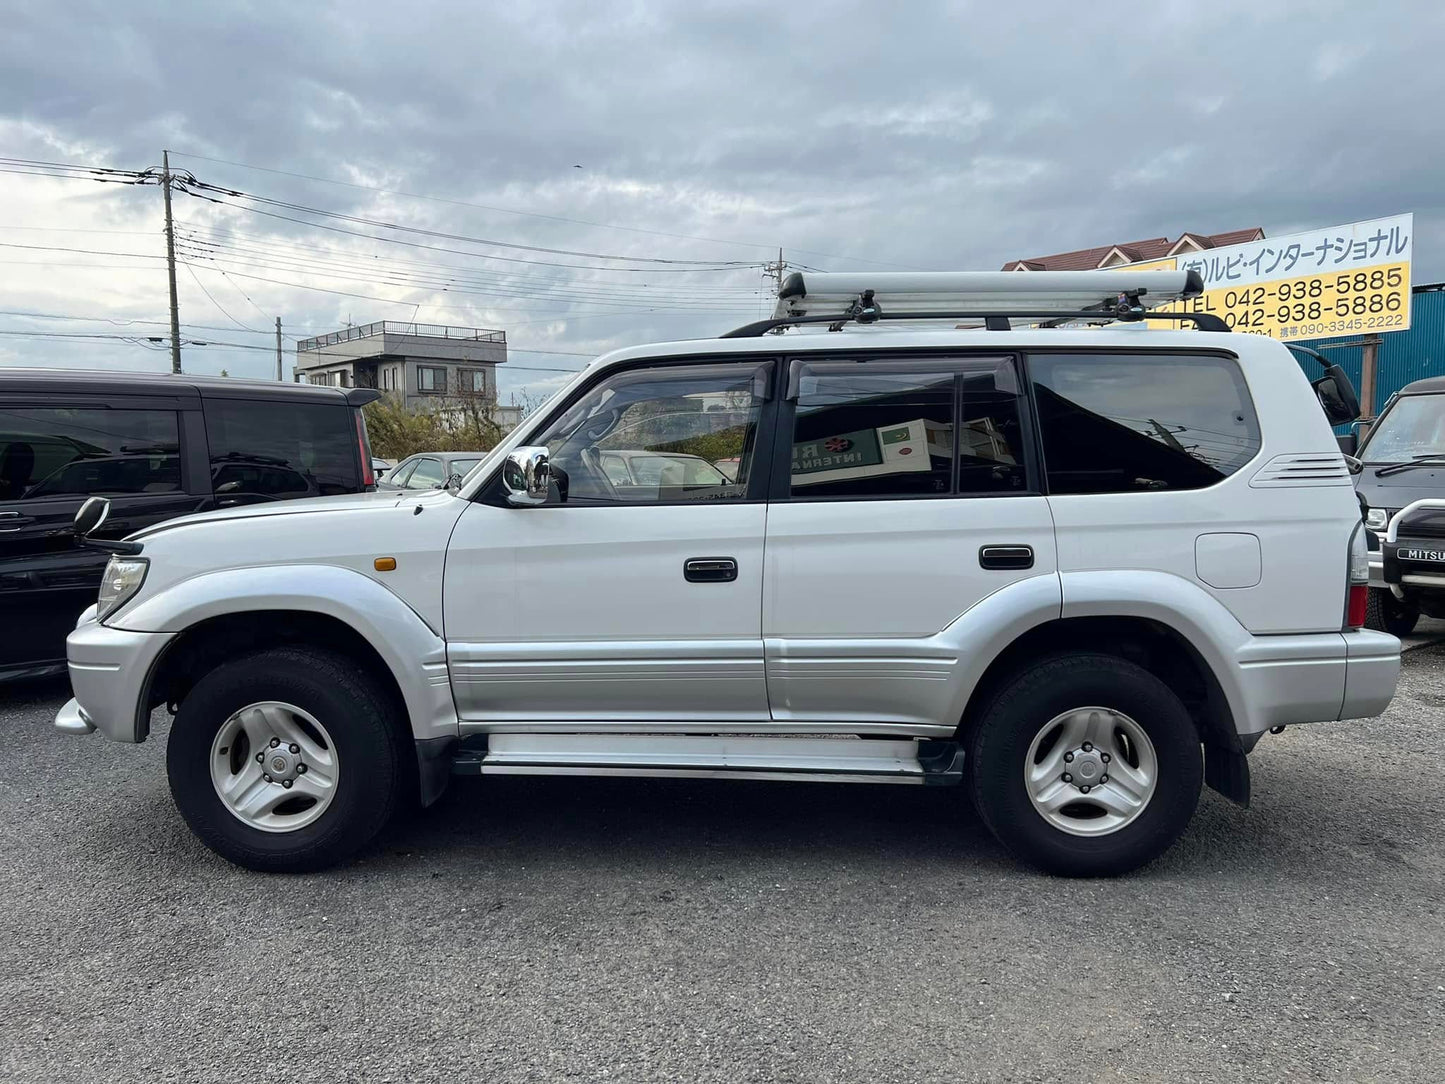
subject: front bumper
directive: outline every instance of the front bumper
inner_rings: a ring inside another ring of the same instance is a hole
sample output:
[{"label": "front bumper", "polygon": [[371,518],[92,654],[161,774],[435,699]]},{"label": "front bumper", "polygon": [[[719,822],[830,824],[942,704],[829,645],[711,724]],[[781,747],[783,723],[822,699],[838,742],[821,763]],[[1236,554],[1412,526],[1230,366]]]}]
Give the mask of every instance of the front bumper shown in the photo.
[{"label": "front bumper", "polygon": [[1244,711],[1236,716],[1236,729],[1241,736],[1256,735],[1277,726],[1308,722],[1372,717],[1385,711],[1394,695],[1400,666],[1400,642],[1395,636],[1364,629],[1346,632],[1300,635],[1256,636],[1237,654]]},{"label": "front bumper", "polygon": [[145,740],[148,732],[148,706],[144,693],[156,659],[176,634],[128,631],[109,627],[94,620],[93,609],[83,614],[79,624],[67,637],[67,654],[70,679],[75,697],[62,708],[53,722],[57,729],[67,733],[83,734],[98,730],[114,742],[135,743]]}]

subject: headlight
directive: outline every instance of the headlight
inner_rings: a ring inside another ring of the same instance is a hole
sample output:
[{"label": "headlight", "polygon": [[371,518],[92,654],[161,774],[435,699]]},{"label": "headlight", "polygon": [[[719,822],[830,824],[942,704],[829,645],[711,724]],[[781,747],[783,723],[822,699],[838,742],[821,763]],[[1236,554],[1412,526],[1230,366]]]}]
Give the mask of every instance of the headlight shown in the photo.
[{"label": "headlight", "polygon": [[1389,514],[1387,509],[1371,507],[1367,512],[1365,519],[1365,524],[1368,528],[1378,531],[1384,530],[1388,526]]},{"label": "headlight", "polygon": [[125,604],[142,587],[148,568],[148,560],[141,558],[113,556],[108,563],[103,576],[97,603],[97,619],[102,620]]}]

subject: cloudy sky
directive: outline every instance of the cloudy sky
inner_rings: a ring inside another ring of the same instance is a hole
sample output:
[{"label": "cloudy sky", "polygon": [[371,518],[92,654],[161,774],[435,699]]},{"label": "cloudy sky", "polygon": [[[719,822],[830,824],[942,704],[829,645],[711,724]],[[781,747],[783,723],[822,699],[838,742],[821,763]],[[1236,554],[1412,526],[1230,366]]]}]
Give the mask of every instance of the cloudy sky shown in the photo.
[{"label": "cloudy sky", "polygon": [[[1261,226],[1271,235],[1413,210],[1416,216],[1415,282],[1445,280],[1445,4],[1430,0],[1335,3],[1154,0],[1122,7],[1078,2],[714,3],[707,0],[348,3],[0,2],[0,157],[139,170],[160,166],[162,148],[200,183],[176,198],[181,309],[188,371],[274,375],[274,317],[291,337],[387,318],[506,329],[512,350],[502,391],[537,395],[597,351],[628,343],[713,334],[765,312],[765,260],[823,269],[995,269],[1005,260],[1114,241]],[[0,363],[164,369],[167,307],[160,189],[35,175],[12,162],[0,178]]]}]

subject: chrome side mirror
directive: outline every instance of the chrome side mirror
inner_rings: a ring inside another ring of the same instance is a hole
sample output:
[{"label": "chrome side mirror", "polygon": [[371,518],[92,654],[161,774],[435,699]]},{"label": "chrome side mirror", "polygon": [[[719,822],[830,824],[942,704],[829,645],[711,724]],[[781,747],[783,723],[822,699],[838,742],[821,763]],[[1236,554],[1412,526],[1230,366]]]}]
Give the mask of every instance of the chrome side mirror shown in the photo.
[{"label": "chrome side mirror", "polygon": [[73,521],[73,531],[78,538],[84,538],[102,526],[108,516],[110,509],[110,502],[104,497],[92,496],[85,501],[77,511]]},{"label": "chrome side mirror", "polygon": [[543,504],[547,500],[551,478],[548,448],[539,446],[524,446],[512,450],[507,456],[503,466],[503,480],[508,502],[515,506],[534,506]]}]

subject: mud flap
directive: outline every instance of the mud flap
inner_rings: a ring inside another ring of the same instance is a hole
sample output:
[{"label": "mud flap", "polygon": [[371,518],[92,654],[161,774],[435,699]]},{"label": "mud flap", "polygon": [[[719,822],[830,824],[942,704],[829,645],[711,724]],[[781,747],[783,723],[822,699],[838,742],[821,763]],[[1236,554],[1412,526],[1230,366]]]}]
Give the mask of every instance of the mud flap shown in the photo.
[{"label": "mud flap", "polygon": [[1248,808],[1250,801],[1250,776],[1247,756],[1242,752],[1207,743],[1204,747],[1205,755],[1205,782],[1209,787],[1243,808]]}]

